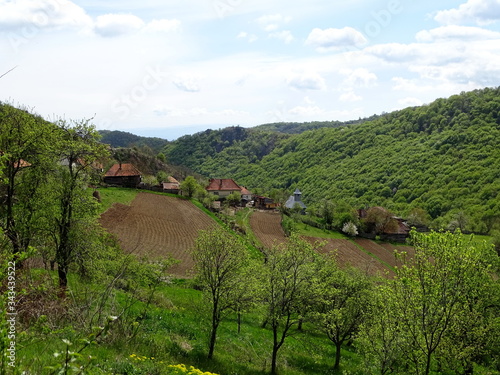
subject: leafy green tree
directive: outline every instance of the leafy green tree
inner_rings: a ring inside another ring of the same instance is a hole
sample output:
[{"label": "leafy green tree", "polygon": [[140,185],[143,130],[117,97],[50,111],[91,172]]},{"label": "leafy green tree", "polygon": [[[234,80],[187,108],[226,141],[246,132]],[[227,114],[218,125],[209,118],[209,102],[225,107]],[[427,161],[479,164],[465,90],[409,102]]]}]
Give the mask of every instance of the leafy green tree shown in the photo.
[{"label": "leafy green tree", "polygon": [[81,224],[86,218],[97,215],[96,204],[91,195],[87,193],[86,188],[96,170],[92,167],[96,161],[107,155],[106,147],[99,142],[99,134],[89,120],[68,122],[61,120],[58,124],[61,130],[60,143],[60,156],[62,163],[59,173],[59,183],[56,194],[58,203],[58,211],[55,217],[56,225],[56,245],[55,258],[58,268],[59,285],[63,296],[67,287],[69,267],[74,260],[77,235]]},{"label": "leafy green tree", "polygon": [[322,205],[321,208],[321,215],[325,223],[327,229],[331,229],[334,221],[334,213],[335,215],[334,205],[331,201],[327,200],[325,200]]},{"label": "leafy green tree", "polygon": [[180,188],[184,194],[185,193],[189,198],[192,198],[197,190],[201,187],[193,176],[187,176],[184,181],[180,184]]},{"label": "leafy green tree", "polygon": [[231,206],[236,206],[240,204],[241,202],[241,196],[240,192],[233,192],[227,196],[226,199],[227,203]]},{"label": "leafy green tree", "polygon": [[0,225],[9,242],[13,254],[19,254],[27,249],[30,245],[40,235],[40,210],[46,206],[46,196],[40,192],[46,183],[46,177],[52,170],[56,158],[54,148],[57,127],[36,116],[26,109],[19,109],[7,104],[0,104],[0,154],[2,158],[2,166],[0,180],[0,192],[2,196],[2,201],[0,207]]},{"label": "leafy green tree", "polygon": [[384,375],[395,371],[400,364],[406,342],[402,330],[403,329],[399,323],[399,317],[396,313],[395,297],[390,287],[386,284],[380,284],[373,288],[371,303],[372,309],[371,313],[366,316],[366,318],[359,327],[359,333],[357,337],[357,342],[365,359],[366,373],[377,373]]},{"label": "leafy green tree", "polygon": [[162,171],[160,171],[156,174],[157,182],[161,184],[163,182],[167,181],[168,176],[166,172]]},{"label": "leafy green tree", "polygon": [[204,292],[209,302],[211,311],[211,322],[208,357],[209,359],[213,358],[218,328],[222,320],[231,310],[241,306],[242,300],[242,291],[245,281],[242,275],[242,271],[247,261],[247,251],[244,245],[235,237],[222,229],[216,229],[205,231],[200,231],[192,253],[195,264],[196,280]]},{"label": "leafy green tree", "polygon": [[[492,248],[489,244],[477,244],[462,234],[438,233],[423,234],[412,231],[411,242],[415,250],[415,256],[410,260],[403,259],[403,266],[396,269],[396,278],[391,282],[395,313],[406,343],[404,355],[406,361],[416,374],[430,374],[436,355],[459,351],[462,362],[466,368],[470,368],[467,363],[471,363],[473,356],[479,350],[477,342],[469,338],[479,336],[486,325],[480,324],[479,332],[475,326],[480,316],[484,317],[484,307],[490,305],[488,289],[490,284],[495,284],[491,274]],[[468,333],[463,331],[464,323],[466,327],[473,330],[468,338]],[[483,341],[480,346],[485,346]]]},{"label": "leafy green tree", "polygon": [[277,355],[279,350],[283,345],[286,339],[291,333],[290,329],[300,321],[301,313],[304,309],[303,304],[311,294],[311,286],[315,254],[313,246],[309,243],[303,240],[293,232],[288,241],[273,247],[266,252],[266,259],[260,277],[262,288],[261,300],[266,310],[266,320],[270,324],[273,335],[273,341],[271,363],[271,374],[277,374]]},{"label": "leafy green tree", "polygon": [[330,257],[323,260],[316,274],[316,282],[311,292],[314,296],[313,319],[325,333],[335,346],[336,350],[334,370],[338,370],[340,366],[341,348],[343,344],[354,336],[370,311],[372,282],[357,269],[340,270],[335,263],[335,259]]}]

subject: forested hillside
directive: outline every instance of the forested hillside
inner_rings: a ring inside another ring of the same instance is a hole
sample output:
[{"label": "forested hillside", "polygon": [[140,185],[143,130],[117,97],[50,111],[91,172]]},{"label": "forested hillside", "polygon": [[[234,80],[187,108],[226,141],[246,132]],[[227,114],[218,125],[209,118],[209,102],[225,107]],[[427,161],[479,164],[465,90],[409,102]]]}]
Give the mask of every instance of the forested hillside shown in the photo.
[{"label": "forested hillside", "polygon": [[[239,130],[250,135],[252,140],[268,146],[265,152],[256,156],[247,145],[250,137],[233,142],[226,142],[219,149],[209,142],[199,142],[200,135],[183,137],[166,148],[167,158],[175,163],[185,163],[195,171],[211,177],[230,177],[251,188],[283,188],[289,190],[300,187],[306,204],[318,205],[325,199],[348,202],[356,208],[381,205],[400,215],[407,215],[414,207],[426,210],[436,227],[445,227],[449,222],[459,219],[469,231],[487,232],[498,223],[500,212],[500,88],[462,93],[421,107],[409,108],[384,115],[372,121],[338,128],[323,128],[285,137],[264,133],[262,138],[256,130]],[[222,132],[209,132],[211,139],[222,138]],[[188,151],[196,148],[190,158]]]},{"label": "forested hillside", "polygon": [[301,123],[291,122],[283,122],[266,124],[260,125],[254,128],[254,129],[262,131],[272,131],[284,133],[289,134],[299,134],[309,130],[324,128],[335,128],[343,126],[350,125],[360,124],[364,122],[375,120],[380,116],[377,115],[370,116],[372,117],[343,122],[339,121],[317,121]]},{"label": "forested hillside", "polygon": [[220,130],[208,130],[192,135],[186,135],[167,145],[164,150],[168,160],[173,164],[186,166],[199,173],[202,171],[208,175],[217,174],[216,170],[217,166],[211,166],[212,163],[216,163],[223,162],[229,168],[234,165],[235,167],[256,163],[275,149],[280,142],[289,137],[289,135],[268,131],[259,131],[252,129],[244,128],[239,127],[230,127]]},{"label": "forested hillside", "polygon": [[158,152],[169,142],[166,140],[161,138],[155,137],[144,137],[133,134],[128,132],[120,131],[100,130],[99,132],[101,136],[101,142],[107,144],[111,145],[113,147],[147,147],[156,152]]}]

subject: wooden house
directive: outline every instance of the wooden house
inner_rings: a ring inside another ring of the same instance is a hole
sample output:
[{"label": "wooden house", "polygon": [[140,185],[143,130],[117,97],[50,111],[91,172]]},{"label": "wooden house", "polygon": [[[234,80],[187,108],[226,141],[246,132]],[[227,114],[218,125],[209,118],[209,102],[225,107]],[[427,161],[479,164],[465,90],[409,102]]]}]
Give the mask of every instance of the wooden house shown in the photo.
[{"label": "wooden house", "polygon": [[279,203],[274,202],[274,200],[270,198],[262,196],[256,196],[254,199],[254,207],[261,209],[275,209],[279,207]]},{"label": "wooden house", "polygon": [[131,164],[120,163],[118,164],[114,164],[106,173],[104,177],[104,183],[111,185],[115,185],[125,187],[131,187],[136,188],[141,183],[142,179],[142,174],[136,167]]},{"label": "wooden house", "polygon": [[169,176],[166,182],[162,182],[162,186],[163,192],[174,194],[179,194],[180,190],[180,184],[178,180],[171,176]]}]

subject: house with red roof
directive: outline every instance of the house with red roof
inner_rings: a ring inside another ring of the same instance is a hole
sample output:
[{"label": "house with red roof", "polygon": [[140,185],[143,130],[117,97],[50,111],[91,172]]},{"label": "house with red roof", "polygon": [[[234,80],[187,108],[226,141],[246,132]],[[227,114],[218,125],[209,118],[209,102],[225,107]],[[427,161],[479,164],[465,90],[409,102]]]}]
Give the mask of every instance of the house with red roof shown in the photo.
[{"label": "house with red roof", "polygon": [[142,174],[134,165],[126,163],[120,163],[118,164],[114,164],[106,173],[104,177],[104,183],[112,185],[116,185],[126,187],[131,187],[135,188],[141,183],[142,179]]},{"label": "house with red roof", "polygon": [[241,193],[242,188],[232,179],[211,179],[208,186],[206,188],[207,191],[219,197],[224,199],[232,193],[237,192]]}]

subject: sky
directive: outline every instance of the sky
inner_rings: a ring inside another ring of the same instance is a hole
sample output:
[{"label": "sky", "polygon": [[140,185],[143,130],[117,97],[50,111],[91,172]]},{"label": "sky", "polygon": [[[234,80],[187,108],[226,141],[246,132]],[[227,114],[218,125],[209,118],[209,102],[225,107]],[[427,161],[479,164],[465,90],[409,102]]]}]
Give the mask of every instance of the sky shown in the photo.
[{"label": "sky", "polygon": [[91,118],[98,129],[127,131],[140,135],[172,139],[199,131],[237,125],[246,127],[275,122],[346,121],[429,103],[437,99],[479,88],[500,86],[500,0],[302,0],[105,0],[0,0],[0,77],[0,101],[26,107],[50,120],[79,120]]}]

